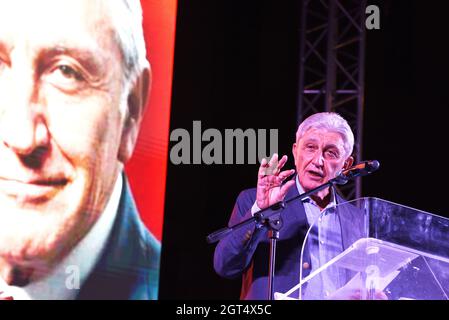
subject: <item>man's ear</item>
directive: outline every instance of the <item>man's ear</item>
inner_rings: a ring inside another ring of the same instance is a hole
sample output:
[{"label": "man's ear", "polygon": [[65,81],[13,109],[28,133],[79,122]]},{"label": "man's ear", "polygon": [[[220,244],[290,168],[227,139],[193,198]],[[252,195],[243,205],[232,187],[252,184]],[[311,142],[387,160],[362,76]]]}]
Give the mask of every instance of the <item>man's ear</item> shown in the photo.
[{"label": "man's ear", "polygon": [[125,164],[130,159],[135,147],[141,123],[147,103],[150,91],[151,83],[151,69],[149,67],[144,69],[131,86],[127,101],[127,112],[122,133],[118,155],[118,160]]},{"label": "man's ear", "polygon": [[295,165],[296,163],[296,155],[297,143],[294,143],[292,146],[292,152],[294,160]]},{"label": "man's ear", "polygon": [[343,168],[343,170],[349,169],[353,164],[354,163],[354,159],[351,155],[350,157],[348,157],[345,161]]}]

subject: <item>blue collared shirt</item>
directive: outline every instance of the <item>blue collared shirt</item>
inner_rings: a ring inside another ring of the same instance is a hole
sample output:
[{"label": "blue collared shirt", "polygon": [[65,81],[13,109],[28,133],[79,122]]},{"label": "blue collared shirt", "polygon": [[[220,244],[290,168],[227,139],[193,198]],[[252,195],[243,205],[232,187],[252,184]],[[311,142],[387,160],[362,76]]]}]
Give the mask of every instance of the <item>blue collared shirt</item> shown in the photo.
[{"label": "blue collared shirt", "polygon": [[[339,254],[343,251],[340,221],[335,209],[336,203],[335,191],[331,187],[331,198],[329,203],[322,211],[313,199],[309,197],[302,199],[308,223],[311,227],[307,238],[304,243],[307,245],[310,254],[311,272],[313,272]],[[309,299],[322,299],[327,297],[340,286],[340,276],[338,271],[334,268],[330,267],[309,282],[304,298]],[[298,176],[296,179],[296,184],[299,194],[303,194],[304,190],[299,182]]]}]

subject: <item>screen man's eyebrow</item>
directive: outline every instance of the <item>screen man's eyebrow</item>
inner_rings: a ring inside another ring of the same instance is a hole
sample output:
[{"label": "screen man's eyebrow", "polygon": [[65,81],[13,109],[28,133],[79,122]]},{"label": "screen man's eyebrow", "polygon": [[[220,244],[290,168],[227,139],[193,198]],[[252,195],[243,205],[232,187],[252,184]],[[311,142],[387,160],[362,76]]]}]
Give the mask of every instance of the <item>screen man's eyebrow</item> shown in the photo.
[{"label": "screen man's eyebrow", "polygon": [[63,46],[56,46],[54,47],[46,48],[40,51],[38,61],[46,61],[51,59],[55,57],[65,55],[70,57],[77,61],[90,73],[94,75],[98,75],[107,67],[101,59],[98,52],[89,49],[83,48]]}]

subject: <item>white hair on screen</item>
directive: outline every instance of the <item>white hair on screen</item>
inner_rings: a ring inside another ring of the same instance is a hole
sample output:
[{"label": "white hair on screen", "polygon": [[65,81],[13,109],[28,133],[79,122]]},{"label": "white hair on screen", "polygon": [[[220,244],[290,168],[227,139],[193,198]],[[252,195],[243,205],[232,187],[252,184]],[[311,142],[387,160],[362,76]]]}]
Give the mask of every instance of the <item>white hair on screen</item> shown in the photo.
[{"label": "white hair on screen", "polygon": [[142,23],[143,21],[142,8],[139,0],[105,0],[110,10],[112,21],[116,34],[116,39],[122,52],[125,75],[125,80],[128,82],[133,82],[140,72],[150,65],[146,57],[146,46],[144,36]]}]

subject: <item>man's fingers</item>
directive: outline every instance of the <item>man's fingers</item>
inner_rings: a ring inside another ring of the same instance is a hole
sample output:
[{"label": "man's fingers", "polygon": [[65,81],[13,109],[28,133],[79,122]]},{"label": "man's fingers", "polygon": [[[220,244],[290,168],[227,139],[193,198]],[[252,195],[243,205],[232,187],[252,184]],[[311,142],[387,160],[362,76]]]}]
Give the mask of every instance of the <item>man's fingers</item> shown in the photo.
[{"label": "man's fingers", "polygon": [[286,155],[284,155],[279,161],[277,167],[278,170],[280,171],[283,167],[287,161],[288,160],[288,156]]},{"label": "man's fingers", "polygon": [[289,158],[285,155],[278,161],[279,157],[277,153],[274,153],[268,163],[265,158],[262,159],[260,168],[259,169],[259,177],[267,175],[278,175],[288,159]]},{"label": "man's fingers", "polygon": [[259,168],[258,174],[259,178],[265,177],[266,173],[268,166],[268,162],[266,158],[263,158],[261,162],[261,164]]},{"label": "man's fingers", "polygon": [[[274,153],[272,159],[275,158],[273,162],[270,166],[271,172],[271,174],[276,175],[277,175],[281,172],[280,171],[287,161],[288,159],[288,158],[285,154],[278,162],[278,155]],[[276,155],[276,159],[275,157]]]},{"label": "man's fingers", "polygon": [[[284,180],[291,176],[295,171],[294,169],[284,171],[280,173],[280,170],[285,164],[288,158],[285,154],[278,163],[278,156],[275,152],[268,163],[266,158],[262,159],[258,174],[258,188],[261,187],[264,192],[272,188],[276,187],[280,187]],[[289,186],[285,189],[288,190]],[[290,186],[290,184],[287,185]]]},{"label": "man's fingers", "polygon": [[262,178],[268,175],[272,175],[277,173],[278,156],[275,152],[269,161],[265,158],[262,159],[261,164],[259,168],[259,178]]},{"label": "man's fingers", "polygon": [[273,166],[277,165],[278,161],[278,154],[276,153],[274,153],[269,162],[269,167],[273,167]]},{"label": "man's fingers", "polygon": [[278,178],[282,181],[289,177],[296,172],[295,171],[294,169],[289,169],[291,170],[287,170],[282,172],[278,175]]},{"label": "man's fingers", "polygon": [[284,199],[289,189],[294,185],[295,185],[295,181],[291,180],[293,181],[289,181],[282,186],[281,186],[279,194],[281,199]]},{"label": "man's fingers", "polygon": [[273,175],[271,175],[264,177],[261,181],[261,185],[266,188],[271,188],[279,186],[281,182],[278,177]]},{"label": "man's fingers", "polygon": [[279,186],[284,182],[284,180],[291,176],[296,171],[293,169],[289,170],[287,170],[280,173],[279,175],[275,176],[270,176],[275,180],[273,180],[276,185]]}]

